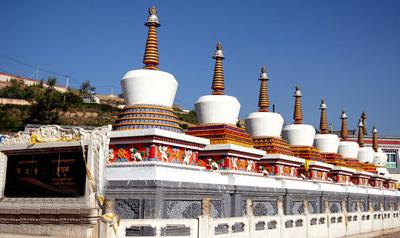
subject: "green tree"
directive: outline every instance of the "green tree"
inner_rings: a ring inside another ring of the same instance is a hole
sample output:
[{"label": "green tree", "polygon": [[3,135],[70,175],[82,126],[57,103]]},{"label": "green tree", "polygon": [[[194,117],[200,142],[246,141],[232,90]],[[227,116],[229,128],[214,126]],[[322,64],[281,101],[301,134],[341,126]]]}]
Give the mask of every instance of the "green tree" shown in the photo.
[{"label": "green tree", "polygon": [[61,108],[64,104],[63,103],[63,94],[55,90],[56,78],[49,78],[47,82],[47,88],[37,95],[35,97],[35,102],[32,106],[28,117],[26,121],[27,123],[42,124],[58,124],[59,121],[57,109]]},{"label": "green tree", "polygon": [[87,81],[82,82],[80,89],[80,92],[81,96],[87,96],[91,95],[91,92],[93,92],[97,89],[95,87],[91,85],[89,80],[85,80]]}]

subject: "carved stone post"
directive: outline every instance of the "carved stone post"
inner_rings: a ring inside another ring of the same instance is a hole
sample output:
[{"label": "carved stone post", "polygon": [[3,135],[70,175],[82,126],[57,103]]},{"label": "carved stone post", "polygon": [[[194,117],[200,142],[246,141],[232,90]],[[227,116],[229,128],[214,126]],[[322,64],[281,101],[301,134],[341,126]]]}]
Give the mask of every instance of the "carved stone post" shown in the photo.
[{"label": "carved stone post", "polygon": [[342,209],[342,213],[347,213],[348,212],[347,205],[347,200],[348,199],[344,198],[341,203]]},{"label": "carved stone post", "polygon": [[329,214],[330,213],[329,204],[328,200],[324,200],[323,204],[324,212],[325,213]]},{"label": "carved stone post", "polygon": [[[114,231],[112,227],[113,222],[115,222],[115,220],[113,221],[108,219],[104,219],[103,217],[102,222],[99,223],[99,233],[98,237],[101,238],[113,237],[115,236]],[[104,202],[104,207],[103,214],[115,214],[115,200],[113,199],[106,199]]]},{"label": "carved stone post", "polygon": [[361,210],[361,202],[357,200],[355,203],[356,206],[355,207],[356,211],[359,212],[364,212],[362,211]]},{"label": "carved stone post", "polygon": [[284,214],[283,203],[283,196],[279,196],[277,202],[277,211],[278,215],[282,215]]},{"label": "carved stone post", "polygon": [[252,200],[248,198],[247,200],[246,198],[246,210],[247,216],[253,216],[253,202]]},{"label": "carved stone post", "polygon": [[370,213],[374,212],[373,204],[371,200],[369,200],[368,203],[368,212],[372,212]]},{"label": "carved stone post", "polygon": [[204,198],[202,201],[202,214],[199,218],[199,238],[206,238],[210,236],[209,233],[209,227],[210,219],[212,219],[211,205],[211,201],[210,198]]},{"label": "carved stone post", "polygon": [[309,205],[308,200],[305,200],[303,201],[304,215],[309,215]]},{"label": "carved stone post", "polygon": [[202,216],[211,216],[211,200],[208,198],[206,198],[202,200]]}]

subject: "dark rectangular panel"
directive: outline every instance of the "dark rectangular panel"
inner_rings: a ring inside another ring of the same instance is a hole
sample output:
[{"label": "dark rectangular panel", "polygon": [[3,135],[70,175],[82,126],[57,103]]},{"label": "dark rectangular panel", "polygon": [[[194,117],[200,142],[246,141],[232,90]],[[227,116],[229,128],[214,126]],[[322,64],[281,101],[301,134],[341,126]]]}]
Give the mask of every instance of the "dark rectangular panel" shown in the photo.
[{"label": "dark rectangular panel", "polygon": [[41,153],[34,152],[30,154],[16,155],[8,155],[5,192],[5,197],[79,197],[83,196],[85,192],[86,174],[86,168],[82,152],[63,152]]}]

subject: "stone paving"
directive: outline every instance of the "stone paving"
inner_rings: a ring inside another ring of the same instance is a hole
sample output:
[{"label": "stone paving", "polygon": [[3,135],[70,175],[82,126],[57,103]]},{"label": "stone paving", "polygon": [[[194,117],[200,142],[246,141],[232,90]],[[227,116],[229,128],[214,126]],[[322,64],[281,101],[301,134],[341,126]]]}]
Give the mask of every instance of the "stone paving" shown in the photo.
[{"label": "stone paving", "polygon": [[393,233],[380,236],[375,237],[377,238],[400,238],[400,232],[395,232]]}]

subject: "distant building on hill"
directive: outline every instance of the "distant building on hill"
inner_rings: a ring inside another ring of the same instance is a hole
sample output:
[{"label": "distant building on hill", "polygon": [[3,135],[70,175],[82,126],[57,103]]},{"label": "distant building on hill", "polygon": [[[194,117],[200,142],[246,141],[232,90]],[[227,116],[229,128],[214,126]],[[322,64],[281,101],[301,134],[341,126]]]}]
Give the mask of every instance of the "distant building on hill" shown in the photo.
[{"label": "distant building on hill", "polygon": [[[32,85],[39,84],[40,82],[40,81],[29,78],[23,77],[16,75],[8,73],[2,72],[0,72],[0,88],[3,88],[10,85],[10,81],[11,79],[15,79],[19,81],[21,81],[26,85],[30,86]],[[60,86],[55,86],[55,89],[60,92],[64,92],[63,93],[67,91],[67,88]],[[43,83],[43,86],[45,87],[49,86],[45,83]]]}]

